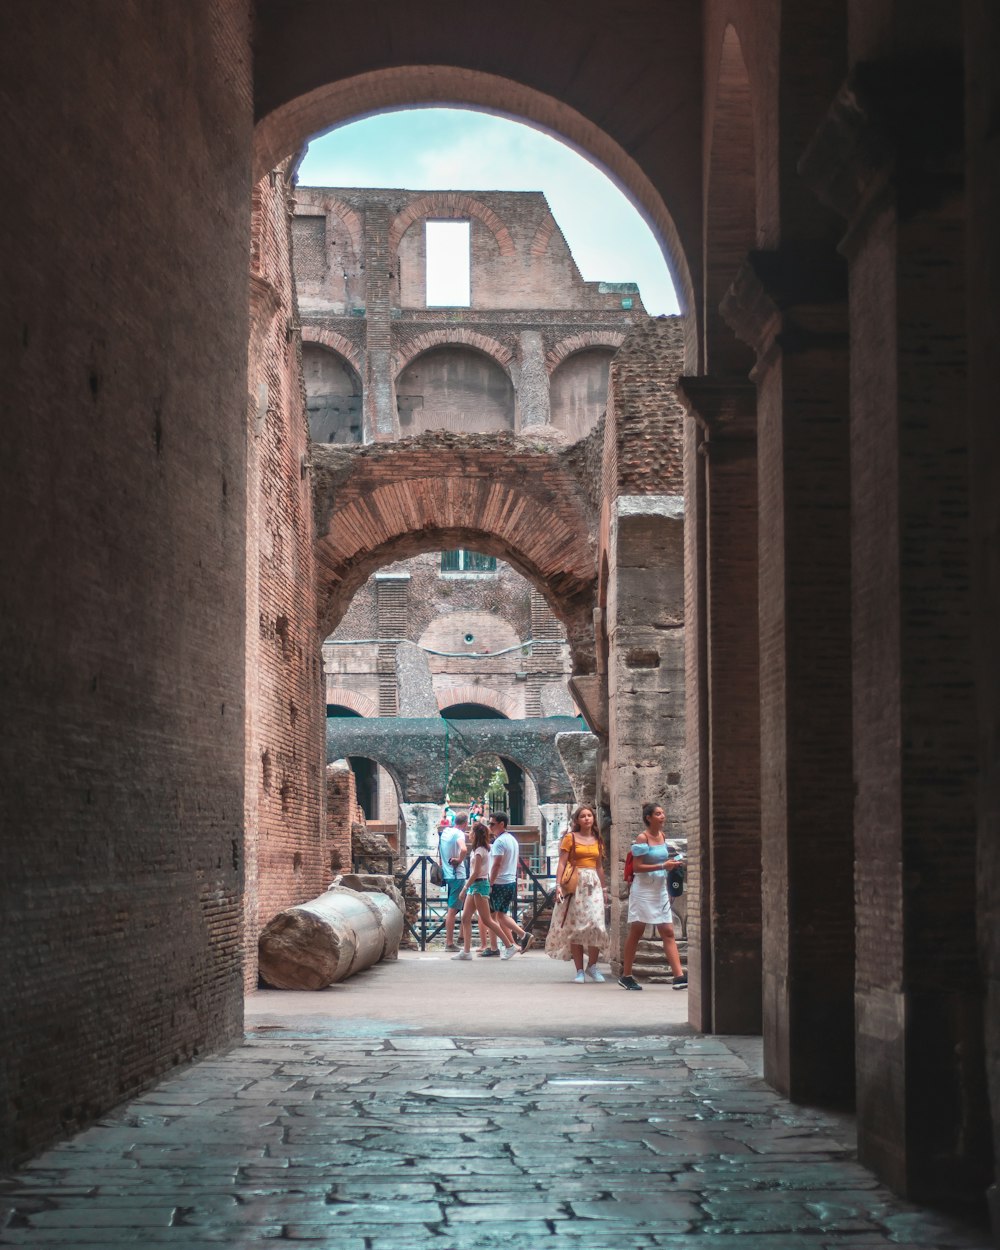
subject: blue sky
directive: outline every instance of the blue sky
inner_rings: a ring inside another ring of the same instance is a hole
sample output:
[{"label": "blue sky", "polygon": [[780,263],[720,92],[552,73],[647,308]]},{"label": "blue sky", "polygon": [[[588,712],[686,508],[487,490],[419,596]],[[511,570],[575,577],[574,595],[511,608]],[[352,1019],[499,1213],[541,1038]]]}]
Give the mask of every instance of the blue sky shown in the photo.
[{"label": "blue sky", "polygon": [[311,141],[298,174],[302,185],[478,190],[532,190],[544,192],[585,280],[637,282],[649,314],[677,313],[677,300],[659,245],[633,205],[604,173],[569,147],[539,130],[492,115],[465,110],[433,108],[379,114],[338,128]]}]

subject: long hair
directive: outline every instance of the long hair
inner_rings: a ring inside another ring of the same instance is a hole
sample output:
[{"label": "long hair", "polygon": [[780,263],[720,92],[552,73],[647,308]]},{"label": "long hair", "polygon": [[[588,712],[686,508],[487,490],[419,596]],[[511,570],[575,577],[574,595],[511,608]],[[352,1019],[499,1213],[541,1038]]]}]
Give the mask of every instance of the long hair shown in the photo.
[{"label": "long hair", "polygon": [[476,821],[472,826],[473,840],[473,850],[483,848],[488,848],[490,844],[490,832],[487,826],[480,821]]},{"label": "long hair", "polygon": [[575,833],[580,832],[579,825],[579,818],[581,813],[586,810],[591,812],[594,818],[593,832],[598,844],[600,856],[603,858],[605,851],[605,846],[599,823],[597,811],[592,805],[582,804],[572,813],[570,824],[570,832]]}]

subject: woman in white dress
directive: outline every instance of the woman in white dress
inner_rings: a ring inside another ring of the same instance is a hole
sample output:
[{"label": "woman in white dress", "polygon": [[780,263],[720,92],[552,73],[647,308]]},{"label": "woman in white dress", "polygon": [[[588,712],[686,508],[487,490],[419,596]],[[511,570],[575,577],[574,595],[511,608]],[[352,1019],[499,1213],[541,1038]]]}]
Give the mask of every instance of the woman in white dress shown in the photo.
[{"label": "woman in white dress", "polygon": [[[574,811],[569,832],[561,839],[557,875],[556,899],[545,945],[546,954],[555,959],[573,961],[575,968],[574,982],[581,983],[587,981],[602,982],[606,979],[598,970],[597,963],[607,944],[605,917],[606,886],[603,862],[603,846],[595,810],[586,804]],[[564,891],[562,884],[570,868],[577,868],[577,881],[573,892]]]},{"label": "woman in white dress", "polygon": [[682,862],[670,859],[663,827],[666,815],[660,804],[647,803],[641,808],[646,829],[639,834],[631,848],[634,872],[629,895],[628,917],[629,927],[623,955],[623,972],[618,983],[627,990],[642,990],[642,986],[632,975],[632,968],[638,944],[647,925],[653,925],[659,933],[665,954],[673,975],[673,989],[678,990],[687,988],[687,977],[682,968],[674,934],[672,912],[667,884],[667,872]]}]

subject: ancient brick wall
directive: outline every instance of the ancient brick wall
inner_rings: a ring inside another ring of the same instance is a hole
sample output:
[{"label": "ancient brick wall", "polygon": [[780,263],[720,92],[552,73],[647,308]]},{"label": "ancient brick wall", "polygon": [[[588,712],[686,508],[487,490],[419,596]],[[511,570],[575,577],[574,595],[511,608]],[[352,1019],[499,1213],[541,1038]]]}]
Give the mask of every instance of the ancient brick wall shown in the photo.
[{"label": "ancient brick wall", "polygon": [[250,6],[242,0],[175,6],[139,0],[50,9],[28,5],[4,16],[0,68],[7,105],[18,110],[2,135],[8,194],[4,217],[5,482],[0,497],[4,543],[3,712],[0,722],[4,1026],[0,1108],[0,1158],[21,1157],[88,1122],[162,1073],[241,1034],[241,892],[243,881],[243,536],[245,520],[245,377],[250,131]]},{"label": "ancient brick wall", "polygon": [[282,169],[260,181],[253,192],[252,318],[248,383],[251,404],[248,417],[247,652],[246,830],[247,862],[245,973],[247,987],[256,985],[256,944],[259,931],[273,915],[292,904],[309,899],[326,887],[329,864],[322,837],[324,701],[322,667],[317,629],[311,498],[306,465],[309,445],[289,256],[289,187]]},{"label": "ancient brick wall", "polygon": [[[366,441],[436,429],[526,428],[550,423],[549,374],[555,373],[556,407],[551,422],[570,439],[586,434],[603,411],[607,362],[632,325],[646,318],[638,291],[632,284],[584,282],[541,193],[480,193],[304,188],[296,190],[295,252],[305,337],[350,360],[364,381],[366,419],[363,439],[332,438],[315,422],[313,434],[324,441]],[[426,307],[426,220],[466,219],[470,224],[471,306],[458,308]],[[363,269],[356,260],[367,255]]]}]

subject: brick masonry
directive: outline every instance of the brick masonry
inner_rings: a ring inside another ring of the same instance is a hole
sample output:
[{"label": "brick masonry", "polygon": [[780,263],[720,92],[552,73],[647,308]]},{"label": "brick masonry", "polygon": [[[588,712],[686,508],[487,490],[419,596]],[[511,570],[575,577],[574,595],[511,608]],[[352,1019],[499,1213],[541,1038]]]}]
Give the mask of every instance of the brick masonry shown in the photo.
[{"label": "brick masonry", "polygon": [[318,835],[321,823],[324,752],[322,737],[325,695],[319,646],[310,482],[307,471],[309,448],[290,256],[291,187],[284,167],[257,183],[253,194],[248,436],[247,618],[246,867],[244,977],[248,989],[256,986],[257,936],[265,924],[287,906],[313,898],[329,883],[329,858]]}]

